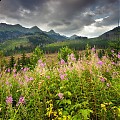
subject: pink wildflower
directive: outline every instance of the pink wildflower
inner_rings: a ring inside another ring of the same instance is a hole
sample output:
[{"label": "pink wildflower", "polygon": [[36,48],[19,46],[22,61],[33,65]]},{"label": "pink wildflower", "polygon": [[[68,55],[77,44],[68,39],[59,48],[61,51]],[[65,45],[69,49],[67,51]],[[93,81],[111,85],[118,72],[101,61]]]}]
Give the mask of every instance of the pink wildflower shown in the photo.
[{"label": "pink wildflower", "polygon": [[100,81],[101,79],[101,82],[105,82],[105,78],[101,77]]},{"label": "pink wildflower", "polygon": [[70,55],[71,60],[73,61],[77,60],[76,59],[73,53]]},{"label": "pink wildflower", "polygon": [[64,97],[63,93],[58,93],[58,97],[61,99],[63,99],[63,95]]},{"label": "pink wildflower", "polygon": [[45,65],[45,63],[40,63],[40,67],[41,65],[42,69]]},{"label": "pink wildflower", "polygon": [[14,74],[14,77],[18,76],[16,75],[18,74]]},{"label": "pink wildflower", "polygon": [[16,69],[13,69],[14,74],[16,71]]},{"label": "pink wildflower", "polygon": [[65,64],[65,62],[62,58],[60,62],[61,65]]},{"label": "pink wildflower", "polygon": [[103,65],[103,62],[102,61],[98,61],[98,63],[99,65]]},{"label": "pink wildflower", "polygon": [[31,76],[29,79],[30,81],[34,80]]},{"label": "pink wildflower", "polygon": [[112,65],[115,65],[115,62],[112,62]]},{"label": "pink wildflower", "polygon": [[10,72],[10,68],[9,69],[8,67],[7,72]]},{"label": "pink wildflower", "polygon": [[67,74],[61,74],[60,76],[61,80],[64,80],[66,75]]},{"label": "pink wildflower", "polygon": [[14,68],[16,65],[17,64],[14,64]]},{"label": "pink wildflower", "polygon": [[92,51],[95,52],[95,48],[93,46]]},{"label": "pink wildflower", "polygon": [[12,104],[13,100],[12,96],[10,96],[6,98],[6,103],[8,104]]},{"label": "pink wildflower", "polygon": [[42,60],[38,60],[38,63],[42,63]]},{"label": "pink wildflower", "polygon": [[120,60],[120,54],[119,52],[118,57]]},{"label": "pink wildflower", "polygon": [[105,84],[108,86],[106,87],[110,87],[110,84],[109,83]]},{"label": "pink wildflower", "polygon": [[21,96],[19,99],[19,100],[16,106],[18,106],[20,104],[25,104],[25,100],[24,97]]},{"label": "pink wildflower", "polygon": [[29,82],[29,80],[28,76],[25,75],[25,78],[26,82]]}]

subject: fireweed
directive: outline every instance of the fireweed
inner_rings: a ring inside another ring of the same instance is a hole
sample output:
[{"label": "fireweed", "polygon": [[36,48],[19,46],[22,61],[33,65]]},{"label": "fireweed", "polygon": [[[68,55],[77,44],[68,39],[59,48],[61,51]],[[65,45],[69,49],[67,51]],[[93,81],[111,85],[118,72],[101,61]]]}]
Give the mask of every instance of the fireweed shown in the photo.
[{"label": "fireweed", "polygon": [[[10,75],[10,69],[1,73],[0,82],[0,102],[1,100],[0,107],[0,119],[8,120],[11,119],[17,120],[18,119],[22,119],[45,120],[65,120],[63,119],[70,120],[77,120],[81,119],[85,120],[89,119],[100,120],[120,119],[120,65],[120,61],[114,64],[112,60],[105,56],[99,59],[96,52],[95,53],[95,48],[93,48],[90,55],[89,59],[84,56],[78,61],[75,59],[73,54],[69,56],[69,60],[66,64],[64,60],[60,61],[57,66],[49,68],[47,66],[42,60],[39,60],[35,69],[30,71],[29,68],[22,68],[17,74],[15,69]],[[119,59],[119,53],[118,56]]]}]

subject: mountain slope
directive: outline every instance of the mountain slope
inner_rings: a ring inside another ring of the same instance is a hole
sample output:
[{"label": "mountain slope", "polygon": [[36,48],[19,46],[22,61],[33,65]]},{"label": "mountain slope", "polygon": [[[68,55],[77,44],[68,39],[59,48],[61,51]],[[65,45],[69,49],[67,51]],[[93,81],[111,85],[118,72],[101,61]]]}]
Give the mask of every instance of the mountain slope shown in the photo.
[{"label": "mountain slope", "polygon": [[51,30],[47,32],[44,32],[50,37],[58,41],[62,41],[67,39],[67,37],[59,34],[60,33],[57,33],[53,30]]},{"label": "mountain slope", "polygon": [[105,34],[100,35],[99,38],[108,40],[112,40],[119,39],[120,37],[120,26],[117,27],[109,31],[104,33]]}]

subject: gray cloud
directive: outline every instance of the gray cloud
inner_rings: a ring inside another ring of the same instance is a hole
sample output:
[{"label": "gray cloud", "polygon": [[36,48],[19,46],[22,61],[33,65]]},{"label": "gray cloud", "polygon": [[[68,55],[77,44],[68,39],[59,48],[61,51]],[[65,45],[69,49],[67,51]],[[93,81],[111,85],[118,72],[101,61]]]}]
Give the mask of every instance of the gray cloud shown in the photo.
[{"label": "gray cloud", "polygon": [[[2,0],[0,3],[0,19],[1,21],[5,20],[8,23],[19,23],[25,26],[32,26],[36,25],[42,29],[46,30],[53,29],[64,34],[68,34],[68,35],[79,31],[79,32],[83,30],[85,26],[88,26],[94,24],[95,27],[100,27],[104,26],[115,25],[117,24],[118,14],[118,9],[119,5],[118,4],[118,0]],[[103,18],[103,21],[99,22],[94,21],[99,18]]]}]

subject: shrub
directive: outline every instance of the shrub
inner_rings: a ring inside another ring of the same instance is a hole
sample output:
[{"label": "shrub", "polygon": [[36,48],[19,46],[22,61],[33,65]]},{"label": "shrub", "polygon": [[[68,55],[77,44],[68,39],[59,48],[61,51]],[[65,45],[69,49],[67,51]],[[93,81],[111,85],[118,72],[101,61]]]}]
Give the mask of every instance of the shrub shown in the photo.
[{"label": "shrub", "polygon": [[68,56],[72,54],[73,53],[75,58],[76,58],[77,61],[79,57],[79,56],[77,52],[71,49],[66,46],[67,47],[63,47],[59,50],[58,54],[58,58],[59,60],[63,59],[66,63],[68,60]]}]

